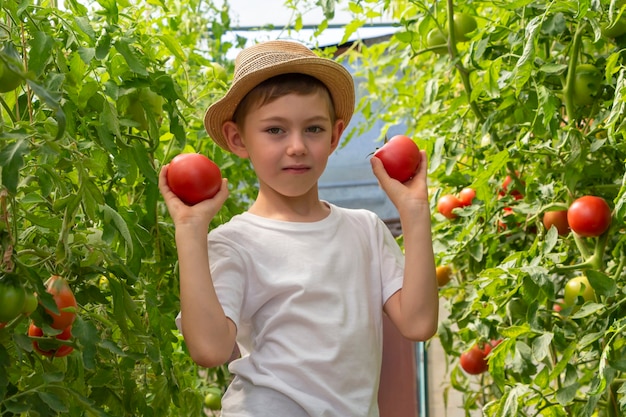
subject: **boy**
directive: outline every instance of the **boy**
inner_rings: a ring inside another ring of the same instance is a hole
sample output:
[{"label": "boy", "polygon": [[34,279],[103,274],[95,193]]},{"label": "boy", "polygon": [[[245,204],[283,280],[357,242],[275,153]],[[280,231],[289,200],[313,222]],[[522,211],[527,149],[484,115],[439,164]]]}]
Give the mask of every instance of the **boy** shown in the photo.
[{"label": "boy", "polygon": [[403,184],[388,177],[380,160],[372,157],[372,168],[380,184],[398,210],[404,233],[405,257],[383,221],[367,210],[347,210],[319,200],[317,182],[354,111],[354,83],[348,71],[335,61],[319,57],[298,42],[270,41],[244,49],[236,59],[233,82],[226,95],[208,108],[204,124],[210,136],[218,145],[242,158],[249,158],[259,180],[258,196],[247,211],[206,234],[211,221],[228,196],[226,179],[216,197],[190,207],[181,202],[167,186],[165,165],[160,173],[160,189],[175,225],[180,274],[181,328],[192,359],[202,366],[211,367],[227,362],[236,342],[243,356],[228,365],[234,377],[223,399],[222,417],[301,416],[378,417],[377,393],[381,362],[383,313],[388,316],[405,338],[424,341],[436,333],[438,301],[427,189],[425,152],[415,177]]}]

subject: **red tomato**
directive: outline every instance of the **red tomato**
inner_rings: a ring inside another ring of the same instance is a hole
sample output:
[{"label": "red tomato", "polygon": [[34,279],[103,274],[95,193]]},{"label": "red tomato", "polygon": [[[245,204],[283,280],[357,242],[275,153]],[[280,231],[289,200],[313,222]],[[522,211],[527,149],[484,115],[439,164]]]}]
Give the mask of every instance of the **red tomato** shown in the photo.
[{"label": "red tomato", "polygon": [[179,154],[171,160],[167,172],[167,180],[170,188],[185,204],[192,205],[211,198],[220,190],[222,182],[222,177],[219,167],[207,157],[201,154],[193,153]]},{"label": "red tomato", "polygon": [[[34,340],[32,341],[33,347],[36,351],[45,356],[61,357],[66,356],[73,351],[73,347],[68,345],[59,345],[58,348],[44,349],[40,346],[38,341]],[[32,337],[43,337],[44,335],[43,330],[31,322],[28,329],[28,335]],[[72,337],[71,330],[71,325],[63,330],[60,334],[56,335],[56,339],[63,340],[68,340]]]},{"label": "red tomato", "polygon": [[462,189],[459,193],[459,199],[461,202],[463,206],[467,206],[471,205],[476,195],[476,191],[472,188],[468,187]]},{"label": "red tomato", "polygon": [[556,210],[545,212],[543,216],[543,224],[547,231],[553,226],[557,229],[559,235],[564,236],[568,234],[570,230],[569,224],[567,218],[567,210]]},{"label": "red tomato", "polygon": [[421,160],[420,150],[415,142],[407,136],[403,135],[395,135],[373,154],[381,160],[389,176],[401,182],[409,180],[416,172]]},{"label": "red tomato", "polygon": [[463,206],[463,203],[455,196],[451,194],[446,194],[441,197],[438,201],[437,206],[438,211],[445,217],[449,219],[453,219],[458,217],[454,212],[453,214],[453,209],[458,208]]},{"label": "red tomato", "polygon": [[56,313],[46,308],[46,313],[52,317],[51,327],[58,330],[63,330],[70,326],[75,320],[77,308],[77,303],[73,293],[66,280],[58,275],[53,275],[46,283],[47,292],[52,295],[58,309],[60,313]]},{"label": "red tomato", "polygon": [[603,198],[595,196],[583,196],[574,201],[568,209],[567,218],[570,227],[574,232],[583,237],[597,237],[604,233],[609,227],[611,223],[611,210],[608,204]]},{"label": "red tomato", "polygon": [[488,370],[488,366],[487,355],[492,351],[492,345],[488,343],[485,343],[482,348],[477,344],[468,350],[462,353],[460,357],[460,364],[463,370],[469,374],[476,375],[483,373]]},{"label": "red tomato", "polygon": [[[504,180],[501,186],[501,190],[499,191],[499,195],[500,197],[504,196],[508,191],[509,193],[509,187],[513,181],[512,177],[509,175],[507,175]],[[517,189],[514,189],[510,191],[510,195],[514,197],[515,200],[519,200],[523,198],[523,194]],[[520,182],[523,186],[526,183],[523,181]]]}]

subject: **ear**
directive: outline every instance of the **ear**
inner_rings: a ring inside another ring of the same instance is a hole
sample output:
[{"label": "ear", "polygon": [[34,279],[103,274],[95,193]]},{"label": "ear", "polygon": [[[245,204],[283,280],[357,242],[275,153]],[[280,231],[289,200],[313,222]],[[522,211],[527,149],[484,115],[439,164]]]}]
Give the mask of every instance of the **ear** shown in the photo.
[{"label": "ear", "polygon": [[228,146],[232,153],[242,158],[246,158],[249,156],[239,128],[235,122],[232,121],[228,121],[223,124],[222,128],[222,132],[227,142]]},{"label": "ear", "polygon": [[334,152],[337,147],[338,147],[340,139],[346,127],[344,121],[341,119],[337,119],[333,127],[332,131],[331,144],[331,148],[330,153]]}]

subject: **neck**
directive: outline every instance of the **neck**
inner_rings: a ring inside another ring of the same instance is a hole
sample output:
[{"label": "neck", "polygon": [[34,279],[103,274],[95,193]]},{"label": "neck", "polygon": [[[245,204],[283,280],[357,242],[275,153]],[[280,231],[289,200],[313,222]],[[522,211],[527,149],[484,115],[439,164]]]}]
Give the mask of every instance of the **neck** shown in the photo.
[{"label": "neck", "polygon": [[317,194],[294,197],[282,196],[275,195],[270,198],[261,191],[255,201],[248,211],[253,214],[263,217],[278,220],[294,222],[313,222],[321,220],[328,216],[330,209],[327,204],[319,200]]}]

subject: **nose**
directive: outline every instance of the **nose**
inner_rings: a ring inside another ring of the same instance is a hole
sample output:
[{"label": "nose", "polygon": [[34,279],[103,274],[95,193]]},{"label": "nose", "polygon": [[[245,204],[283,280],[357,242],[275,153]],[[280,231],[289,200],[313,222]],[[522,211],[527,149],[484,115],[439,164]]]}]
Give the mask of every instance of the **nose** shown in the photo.
[{"label": "nose", "polygon": [[291,134],[288,139],[287,153],[290,155],[301,155],[306,154],[307,150],[307,146],[306,145],[304,136],[301,133],[297,132]]}]

